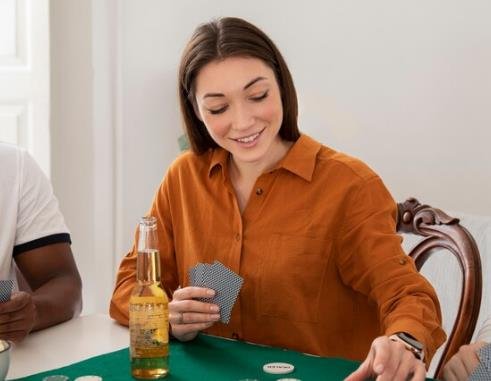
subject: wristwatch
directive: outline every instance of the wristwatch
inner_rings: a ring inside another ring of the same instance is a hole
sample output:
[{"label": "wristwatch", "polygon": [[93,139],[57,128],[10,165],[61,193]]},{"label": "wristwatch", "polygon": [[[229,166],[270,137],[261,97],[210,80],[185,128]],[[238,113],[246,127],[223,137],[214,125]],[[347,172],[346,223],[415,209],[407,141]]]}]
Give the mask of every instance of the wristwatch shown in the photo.
[{"label": "wristwatch", "polygon": [[424,361],[424,345],[418,341],[410,335],[404,332],[400,332],[389,336],[390,340],[394,341],[398,341],[405,345],[406,349],[412,352],[417,359]]}]

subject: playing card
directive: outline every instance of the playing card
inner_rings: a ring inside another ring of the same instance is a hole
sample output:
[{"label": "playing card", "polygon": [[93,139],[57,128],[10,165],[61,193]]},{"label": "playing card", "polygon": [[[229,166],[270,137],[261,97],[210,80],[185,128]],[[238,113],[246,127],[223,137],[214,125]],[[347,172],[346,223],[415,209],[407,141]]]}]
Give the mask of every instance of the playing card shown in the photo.
[{"label": "playing card", "polygon": [[228,268],[218,261],[216,261],[212,264],[202,263],[198,263],[193,267],[188,270],[191,286],[202,287],[209,288],[215,290],[216,294],[213,298],[198,298],[198,300],[209,303],[213,303],[219,305],[220,309],[221,321],[227,324],[230,320],[231,312],[234,305],[243,282],[243,278]]},{"label": "playing card", "polygon": [[13,287],[13,280],[0,280],[0,302],[5,302],[10,300]]},{"label": "playing card", "polygon": [[196,268],[197,267],[191,267],[188,271],[189,279],[189,283],[191,286],[195,286]]},{"label": "playing card", "polygon": [[226,324],[230,321],[231,312],[243,283],[243,278],[216,260],[208,271],[206,283],[208,288],[214,289],[216,293],[212,300],[212,302],[220,306],[221,321]]},{"label": "playing card", "polygon": [[481,362],[486,368],[490,375],[491,375],[491,343],[488,343],[488,344],[481,348],[479,352],[479,357]]},{"label": "playing card", "polygon": [[[196,273],[196,286],[199,287],[212,288],[208,285],[209,281],[209,272],[212,265],[211,264],[203,263],[199,263],[198,266]],[[198,300],[208,303],[209,303],[213,302],[211,298],[198,298]]]},{"label": "playing card", "polygon": [[209,272],[212,265],[207,263],[202,263],[201,266],[199,274],[199,279],[197,279],[197,284],[201,287],[208,287]]},{"label": "playing card", "polygon": [[204,276],[205,268],[211,265],[200,263],[198,262],[195,266],[189,269],[190,285],[193,286],[199,287],[203,287],[204,281]]},{"label": "playing card", "polygon": [[491,375],[491,344],[488,344],[482,348],[478,353],[479,359],[480,359],[480,363],[470,376],[469,381],[480,381],[489,380]]}]

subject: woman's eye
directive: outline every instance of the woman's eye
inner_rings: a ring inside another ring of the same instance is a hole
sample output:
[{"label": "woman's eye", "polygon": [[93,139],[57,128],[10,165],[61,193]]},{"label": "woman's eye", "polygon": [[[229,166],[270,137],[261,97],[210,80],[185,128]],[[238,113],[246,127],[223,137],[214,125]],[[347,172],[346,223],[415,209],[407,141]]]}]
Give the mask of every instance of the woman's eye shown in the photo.
[{"label": "woman's eye", "polygon": [[218,109],[209,109],[210,114],[213,114],[214,115],[223,113],[228,107],[229,106],[224,106]]},{"label": "woman's eye", "polygon": [[266,91],[260,95],[255,97],[251,97],[250,99],[257,102],[262,100],[265,99],[268,95],[268,91]]}]

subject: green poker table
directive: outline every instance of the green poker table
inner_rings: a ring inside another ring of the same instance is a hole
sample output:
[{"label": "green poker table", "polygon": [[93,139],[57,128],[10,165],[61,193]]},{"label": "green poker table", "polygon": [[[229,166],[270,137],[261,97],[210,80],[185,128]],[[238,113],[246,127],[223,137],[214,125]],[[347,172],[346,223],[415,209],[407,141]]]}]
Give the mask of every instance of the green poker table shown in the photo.
[{"label": "green poker table", "polygon": [[[357,362],[336,358],[328,358],[309,355],[297,352],[204,335],[199,335],[196,339],[190,342],[183,343],[176,341],[171,341],[170,348],[170,372],[164,380],[175,381],[199,380],[206,381],[226,381],[255,380],[262,381],[286,379],[295,379],[305,381],[315,380],[338,381],[345,378],[359,366]],[[71,381],[80,376],[91,375],[99,376],[105,381],[126,381],[135,380],[130,376],[129,349],[125,348],[117,351],[111,352],[60,368],[14,380],[37,381],[42,381],[44,377],[51,375],[66,375]],[[294,368],[293,372],[286,374],[270,374],[263,371],[263,365],[275,362],[282,362],[292,364]]]}]

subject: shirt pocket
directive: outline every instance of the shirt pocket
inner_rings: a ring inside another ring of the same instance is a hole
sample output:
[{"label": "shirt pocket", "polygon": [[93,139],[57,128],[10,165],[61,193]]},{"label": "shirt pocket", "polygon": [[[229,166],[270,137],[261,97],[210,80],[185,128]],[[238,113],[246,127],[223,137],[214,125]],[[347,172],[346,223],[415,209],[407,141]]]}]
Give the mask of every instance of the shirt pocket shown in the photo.
[{"label": "shirt pocket", "polygon": [[259,294],[257,299],[259,315],[286,319],[297,322],[314,323],[319,322],[319,306],[322,288],[332,245],[332,241],[328,239],[294,235],[274,234],[271,240],[271,244],[267,245],[268,249],[264,254],[264,259],[260,269]]}]

